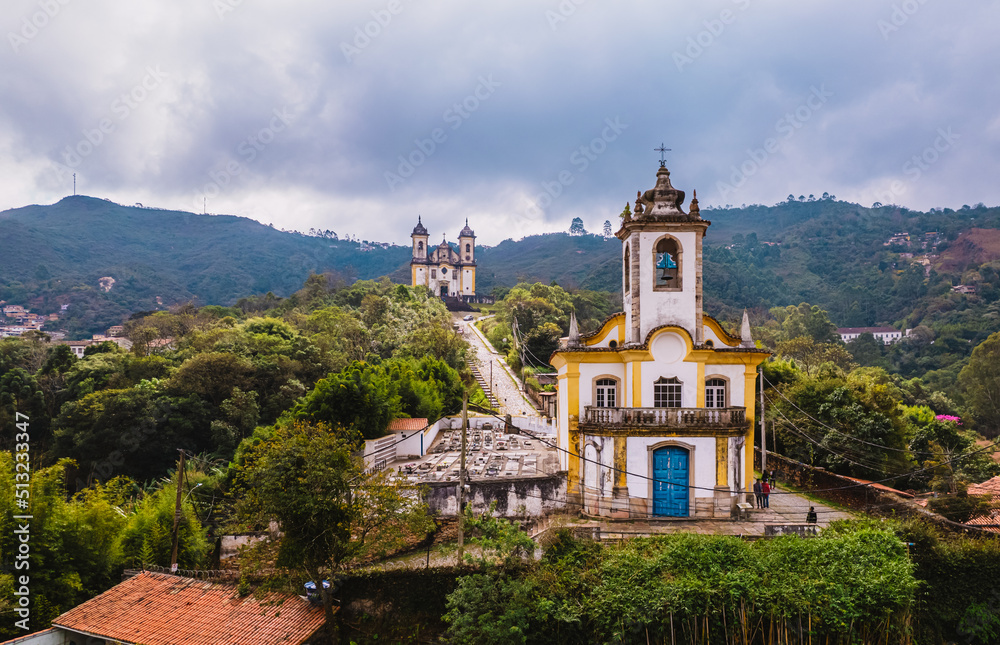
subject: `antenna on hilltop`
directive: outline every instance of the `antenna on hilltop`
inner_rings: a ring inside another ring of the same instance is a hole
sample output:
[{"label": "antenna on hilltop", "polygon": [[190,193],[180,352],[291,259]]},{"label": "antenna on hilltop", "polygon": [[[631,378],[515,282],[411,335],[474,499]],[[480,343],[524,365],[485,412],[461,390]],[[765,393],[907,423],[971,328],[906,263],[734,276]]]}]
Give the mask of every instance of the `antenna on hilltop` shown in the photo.
[{"label": "antenna on hilltop", "polygon": [[203,214],[207,214],[207,197],[203,197]]},{"label": "antenna on hilltop", "polygon": [[76,196],[76,173],[74,173],[73,176],[73,195]]}]

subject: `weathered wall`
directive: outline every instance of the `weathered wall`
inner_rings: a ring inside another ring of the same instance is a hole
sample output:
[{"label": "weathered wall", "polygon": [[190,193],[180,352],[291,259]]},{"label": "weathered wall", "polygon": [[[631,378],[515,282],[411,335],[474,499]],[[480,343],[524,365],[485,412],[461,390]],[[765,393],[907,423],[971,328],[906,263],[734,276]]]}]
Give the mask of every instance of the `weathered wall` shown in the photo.
[{"label": "weathered wall", "polygon": [[[552,475],[512,479],[508,478],[500,478],[488,480],[473,480],[470,485],[471,490],[466,495],[466,501],[471,504],[473,511],[477,513],[487,510],[492,503],[496,503],[495,515],[506,517],[517,517],[521,516],[538,517],[565,508],[566,484],[565,472]],[[432,483],[427,485],[427,501],[431,512],[439,515],[450,516],[457,514],[457,483]]]}]

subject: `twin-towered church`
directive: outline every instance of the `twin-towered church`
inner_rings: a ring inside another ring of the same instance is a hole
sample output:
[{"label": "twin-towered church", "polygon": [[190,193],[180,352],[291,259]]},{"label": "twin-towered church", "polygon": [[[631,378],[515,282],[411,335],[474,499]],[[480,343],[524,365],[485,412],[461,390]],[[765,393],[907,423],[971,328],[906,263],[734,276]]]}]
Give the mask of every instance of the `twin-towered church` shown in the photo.
[{"label": "twin-towered church", "polygon": [[475,234],[466,221],[465,227],[460,231],[457,250],[444,239],[436,248],[430,249],[428,232],[418,216],[418,223],[412,232],[411,286],[426,286],[436,295],[446,299],[454,298],[468,302],[475,300],[475,274],[476,270],[475,249]]},{"label": "twin-towered church", "polygon": [[[617,236],[621,241],[621,283],[624,311],[608,318],[598,331],[581,336],[573,318],[569,335],[549,360],[558,372],[558,441],[561,470],[567,473],[567,503],[594,515],[623,518],[727,516],[753,482],[753,431],[756,372],[769,353],[754,346],[745,314],[740,339],[729,335],[717,321],[702,312],[702,243],[710,222],[701,218],[696,195],[683,211],[685,193],[672,187],[668,170],[661,161],[654,188],[638,195],[633,212],[626,208]],[[466,222],[456,248],[445,241],[431,250],[427,231],[419,220],[413,231],[412,284],[425,286],[438,296],[472,300],[475,296],[475,235]]]}]

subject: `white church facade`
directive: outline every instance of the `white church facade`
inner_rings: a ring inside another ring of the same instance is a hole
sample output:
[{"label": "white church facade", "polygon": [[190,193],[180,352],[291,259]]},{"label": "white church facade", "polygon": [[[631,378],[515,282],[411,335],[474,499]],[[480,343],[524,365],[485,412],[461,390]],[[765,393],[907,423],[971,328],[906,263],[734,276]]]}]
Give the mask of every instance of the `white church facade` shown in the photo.
[{"label": "white church facade", "polygon": [[684,192],[672,187],[668,169],[661,163],[655,187],[638,196],[633,214],[626,207],[617,236],[622,242],[621,272],[624,312],[610,317],[596,333],[580,336],[574,318],[569,335],[550,360],[558,372],[558,436],[570,503],[580,505],[587,514],[621,518],[678,517],[697,518],[729,516],[734,505],[752,485],[754,398],[757,369],[769,353],[754,346],[745,314],[740,339],[732,336],[702,310],[702,241],[710,222],[701,218],[696,197],[690,201],[689,212],[683,210]]},{"label": "white church facade", "polygon": [[433,248],[429,247],[429,233],[418,216],[418,223],[412,232],[411,286],[426,286],[432,293],[443,298],[453,298],[469,302],[474,301],[476,297],[476,281],[475,234],[466,221],[465,227],[460,231],[457,248],[443,240],[440,245]]}]

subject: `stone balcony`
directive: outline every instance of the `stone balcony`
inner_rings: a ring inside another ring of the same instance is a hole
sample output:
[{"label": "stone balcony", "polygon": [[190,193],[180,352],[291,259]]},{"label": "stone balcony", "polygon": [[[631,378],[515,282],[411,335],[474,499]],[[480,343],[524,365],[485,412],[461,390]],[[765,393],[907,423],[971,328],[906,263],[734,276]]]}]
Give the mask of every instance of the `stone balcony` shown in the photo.
[{"label": "stone balcony", "polygon": [[728,429],[746,430],[748,428],[745,407],[715,408],[614,408],[587,406],[579,426],[604,429],[644,429],[663,428],[701,430],[706,431]]}]

